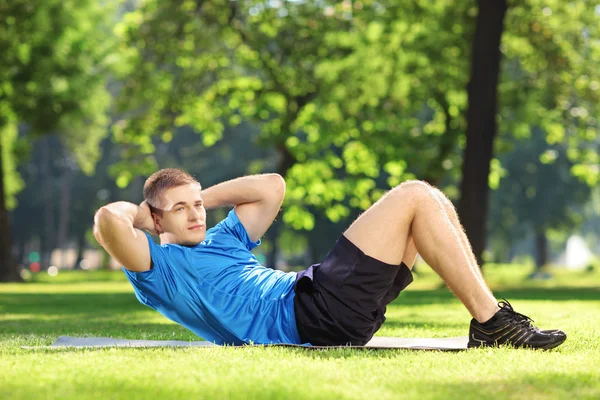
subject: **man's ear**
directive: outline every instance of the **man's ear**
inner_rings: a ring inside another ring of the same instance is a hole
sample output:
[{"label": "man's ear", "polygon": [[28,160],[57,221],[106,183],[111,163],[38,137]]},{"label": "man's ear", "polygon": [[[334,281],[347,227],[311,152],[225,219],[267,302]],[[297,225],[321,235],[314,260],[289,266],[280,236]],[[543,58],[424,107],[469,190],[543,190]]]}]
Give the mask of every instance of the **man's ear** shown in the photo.
[{"label": "man's ear", "polygon": [[153,213],[152,212],[152,217],[156,230],[159,235],[165,232],[163,230],[162,228],[160,218],[157,214]]}]

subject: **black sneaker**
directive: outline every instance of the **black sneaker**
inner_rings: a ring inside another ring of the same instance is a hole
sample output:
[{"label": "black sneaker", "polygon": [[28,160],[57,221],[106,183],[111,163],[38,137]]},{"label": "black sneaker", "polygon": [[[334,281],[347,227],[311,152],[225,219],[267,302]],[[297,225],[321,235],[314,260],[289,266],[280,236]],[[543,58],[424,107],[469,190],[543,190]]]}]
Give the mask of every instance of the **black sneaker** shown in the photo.
[{"label": "black sneaker", "polygon": [[472,318],[470,326],[468,347],[496,347],[500,345],[506,345],[518,348],[551,349],[560,345],[566,340],[566,334],[560,330],[551,330],[541,331],[530,323],[534,321],[526,316],[515,311],[507,300],[498,303],[500,309],[490,320],[483,324]]}]

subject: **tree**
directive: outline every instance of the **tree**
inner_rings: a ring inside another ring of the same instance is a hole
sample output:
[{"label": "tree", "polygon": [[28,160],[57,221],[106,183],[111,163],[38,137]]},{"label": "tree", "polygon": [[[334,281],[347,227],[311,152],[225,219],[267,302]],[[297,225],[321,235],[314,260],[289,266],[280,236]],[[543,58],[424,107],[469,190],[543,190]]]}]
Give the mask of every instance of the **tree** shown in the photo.
[{"label": "tree", "polygon": [[497,133],[497,91],[500,68],[500,43],[507,6],[506,0],[490,1],[480,0],[471,56],[471,76],[468,87],[468,102],[466,142],[463,158],[461,188],[461,195],[457,210],[478,261],[478,265],[482,265],[482,254],[485,247],[486,232],[485,225],[488,201],[488,182],[495,138]]},{"label": "tree", "polygon": [[[590,198],[591,188],[585,183],[572,178],[571,171],[574,163],[569,160],[567,155],[568,149],[566,144],[548,145],[545,135],[539,128],[533,130],[531,137],[525,140],[513,140],[513,150],[502,155],[499,160],[504,166],[498,188],[492,194],[492,205],[489,218],[492,236],[507,244],[509,248],[533,233],[536,245],[535,253],[536,265],[538,269],[546,265],[548,256],[547,235],[548,230],[571,231],[583,222],[583,217],[576,211]],[[503,257],[509,263],[509,257]]]},{"label": "tree", "polygon": [[[106,114],[110,99],[105,87],[106,71],[111,62],[109,57],[112,45],[106,23],[111,18],[110,3],[101,4],[93,1],[66,1],[50,0],[34,6],[29,1],[15,1],[0,3],[0,13],[3,17],[0,26],[0,68],[3,72],[0,80],[0,281],[20,280],[15,263],[11,258],[11,235],[8,223],[7,206],[15,207],[13,195],[20,189],[16,184],[14,154],[16,150],[26,148],[25,143],[47,133],[58,133],[84,171],[90,173],[98,156],[98,143],[105,134],[108,121]],[[29,135],[23,140],[17,141],[17,126],[27,126]],[[5,195],[11,195],[7,202]]]},{"label": "tree", "polygon": [[146,174],[155,167],[153,135],[170,141],[174,127],[189,126],[201,134],[205,145],[210,146],[220,139],[224,128],[247,120],[260,128],[260,144],[277,149],[280,158],[274,169],[290,182],[283,221],[296,229],[313,229],[315,221],[312,209],[325,209],[329,219],[335,222],[348,216],[351,209],[366,209],[386,191],[381,185],[395,186],[403,180],[418,175],[436,183],[459,161],[454,151],[463,123],[459,110],[466,105],[464,63],[465,45],[451,45],[470,32],[460,22],[471,17],[449,5],[437,4],[433,13],[418,5],[394,6],[383,12],[379,3],[289,2],[266,6],[261,2],[193,2],[173,3],[150,1],[126,17],[116,31],[127,45],[122,52],[129,57],[131,67],[123,75],[122,110],[128,114],[116,127],[115,136],[126,148],[128,159],[120,165],[119,179],[124,182],[138,174]]},{"label": "tree", "polygon": [[[551,3],[556,10],[551,19],[538,21],[548,5],[537,0],[526,4],[481,2],[481,9],[469,4],[438,1],[423,7],[419,2],[273,2],[186,1],[174,3],[151,1],[129,14],[117,31],[124,43],[123,52],[132,67],[124,73],[123,109],[129,111],[114,131],[131,162],[120,164],[122,182],[155,168],[153,137],[172,138],[172,127],[190,126],[200,134],[207,147],[219,140],[225,127],[248,121],[261,129],[261,144],[278,149],[279,161],[275,169],[290,182],[283,220],[295,229],[313,229],[315,222],[311,209],[322,208],[333,223],[349,215],[351,209],[365,209],[400,181],[416,177],[444,186],[450,196],[457,199],[459,192],[454,184],[461,181],[461,149],[464,153],[461,214],[479,259],[485,245],[488,186],[491,162],[502,145],[496,138],[496,119],[500,119],[499,136],[521,134],[523,127],[542,126],[551,142],[561,135],[557,127],[569,117],[553,111],[575,75],[570,70],[595,76],[591,69],[597,56],[594,42],[580,38],[583,31],[596,38],[595,14],[585,12],[591,2]],[[596,177],[593,166],[586,160],[572,171]],[[578,99],[593,105],[594,94],[580,92]],[[548,44],[548,34],[542,22],[558,32]],[[475,34],[475,18],[480,18],[479,31]],[[469,56],[475,64],[469,76]],[[555,77],[568,74],[565,83]],[[500,92],[500,102],[496,107],[496,92]],[[495,56],[485,58],[486,50]],[[547,60],[547,71],[540,60]],[[501,54],[507,62],[500,64]]]},{"label": "tree", "polygon": [[[597,152],[598,136],[595,115],[600,111],[598,101],[600,76],[597,67],[600,57],[598,22],[599,16],[593,8],[597,5],[592,1],[559,2],[535,1],[523,3],[500,1],[491,2],[479,1],[477,28],[474,41],[469,98],[467,140],[462,171],[461,197],[458,210],[477,257],[481,263],[487,232],[485,225],[488,199],[490,166],[497,150],[502,152],[504,144],[496,139],[496,132],[500,131],[500,137],[510,135],[519,138],[528,138],[532,128],[541,127],[546,134],[547,141],[551,144],[563,142],[569,146],[568,157],[574,164],[571,172],[591,185],[597,184],[600,176],[599,157]],[[497,92],[501,98],[497,113]],[[500,84],[496,78],[501,70]],[[500,62],[503,57],[502,70]]]}]

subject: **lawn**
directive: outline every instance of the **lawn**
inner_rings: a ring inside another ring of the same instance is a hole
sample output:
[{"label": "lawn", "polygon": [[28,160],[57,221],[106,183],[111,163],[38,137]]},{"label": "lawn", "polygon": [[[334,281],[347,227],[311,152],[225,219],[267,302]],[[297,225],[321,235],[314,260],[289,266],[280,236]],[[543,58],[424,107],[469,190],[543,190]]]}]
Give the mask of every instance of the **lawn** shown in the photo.
[{"label": "lawn", "polygon": [[[514,266],[489,266],[485,274],[498,299],[506,297],[519,312],[530,315],[541,328],[559,328],[567,331],[568,339],[562,346],[550,351],[499,349],[477,349],[461,352],[440,352],[397,350],[353,350],[347,349],[317,350],[254,347],[184,348],[27,349],[21,346],[49,345],[60,335],[113,337],[139,339],[200,340],[196,336],[138,303],[122,273],[93,272],[61,273],[56,277],[39,275],[29,284],[0,284],[0,399],[80,399],[221,398],[258,399],[280,398],[349,399],[437,398],[484,399],[526,398],[543,399],[600,399],[600,272],[557,272],[554,280],[533,282],[525,279],[528,270]],[[469,314],[428,269],[422,267],[414,282],[388,309],[388,320],[377,335],[405,337],[446,337],[467,335]]]}]

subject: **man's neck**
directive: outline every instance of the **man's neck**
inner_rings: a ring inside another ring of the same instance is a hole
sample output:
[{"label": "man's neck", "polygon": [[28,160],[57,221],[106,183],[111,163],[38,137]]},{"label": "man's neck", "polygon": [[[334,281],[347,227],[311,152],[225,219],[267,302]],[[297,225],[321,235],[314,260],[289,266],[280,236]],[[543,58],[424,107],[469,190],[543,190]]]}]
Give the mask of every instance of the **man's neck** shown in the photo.
[{"label": "man's neck", "polygon": [[164,233],[159,235],[161,245],[170,244],[177,244],[177,243],[170,233]]}]

